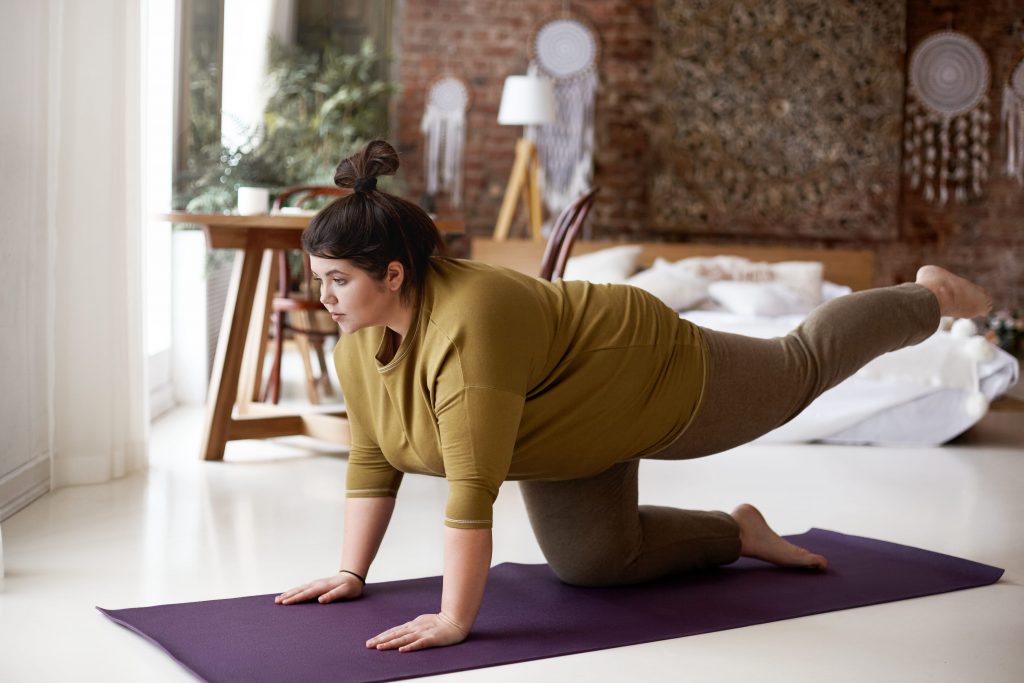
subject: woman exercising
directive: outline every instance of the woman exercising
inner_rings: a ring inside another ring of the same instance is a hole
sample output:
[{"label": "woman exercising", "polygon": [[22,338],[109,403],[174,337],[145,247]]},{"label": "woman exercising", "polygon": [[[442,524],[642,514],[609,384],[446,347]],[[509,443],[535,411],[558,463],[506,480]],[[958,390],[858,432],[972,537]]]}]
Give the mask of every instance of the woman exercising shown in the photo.
[{"label": "woman exercising", "polygon": [[847,295],[823,304],[786,338],[756,339],[704,329],[684,320],[654,297],[635,287],[568,281],[547,282],[499,267],[443,257],[443,243],[433,221],[416,205],[376,189],[377,176],[394,174],[400,164],[394,148],[378,139],[339,165],[334,182],[355,192],[322,209],[302,236],[321,287],[321,300],[343,332],[333,355],[346,400],[351,431],[341,572],[284,592],[275,599],[278,604],[358,598],[388,524],[404,472],[446,477],[449,489],[445,518],[443,588],[439,613],[422,615],[371,638],[366,647],[407,651],[455,644],[467,638],[481,604],[491,558],[492,507],[502,481],[519,480],[532,527],[548,563],[562,582],[584,586],[627,585],[752,557],[782,566],[826,569],[827,559],[787,542],[771,530],[757,509],[744,503],[728,514],[638,505],[637,474],[640,459],[688,459],[720,452],[750,441],[789,421],[821,394],[881,354],[921,342],[936,331],[940,316],[972,317],[990,310],[990,299],[980,287],[933,265],[919,269],[916,282]]}]

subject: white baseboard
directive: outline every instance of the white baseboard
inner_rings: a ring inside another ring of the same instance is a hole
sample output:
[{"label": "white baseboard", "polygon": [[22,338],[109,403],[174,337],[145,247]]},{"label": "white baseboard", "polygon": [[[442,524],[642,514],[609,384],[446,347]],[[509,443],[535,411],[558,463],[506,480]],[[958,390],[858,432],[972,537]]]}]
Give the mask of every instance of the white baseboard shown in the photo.
[{"label": "white baseboard", "polygon": [[0,521],[6,520],[38,498],[50,491],[51,476],[50,467],[50,458],[48,454],[38,457],[0,479]]}]

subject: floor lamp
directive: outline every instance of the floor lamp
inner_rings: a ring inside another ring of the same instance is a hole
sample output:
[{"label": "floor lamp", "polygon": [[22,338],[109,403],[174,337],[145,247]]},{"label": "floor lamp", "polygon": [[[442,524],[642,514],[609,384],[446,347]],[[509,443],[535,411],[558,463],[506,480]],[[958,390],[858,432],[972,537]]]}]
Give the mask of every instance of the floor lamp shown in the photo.
[{"label": "floor lamp", "polygon": [[[507,239],[515,213],[518,198],[521,194],[528,213],[530,233],[535,240],[542,240],[541,230],[542,220],[539,180],[539,163],[536,144],[525,136],[517,141],[515,159],[494,232],[494,240]],[[508,76],[505,82],[498,115],[498,123],[504,125],[536,125],[555,122],[555,104],[553,86],[550,80],[532,75]]]}]

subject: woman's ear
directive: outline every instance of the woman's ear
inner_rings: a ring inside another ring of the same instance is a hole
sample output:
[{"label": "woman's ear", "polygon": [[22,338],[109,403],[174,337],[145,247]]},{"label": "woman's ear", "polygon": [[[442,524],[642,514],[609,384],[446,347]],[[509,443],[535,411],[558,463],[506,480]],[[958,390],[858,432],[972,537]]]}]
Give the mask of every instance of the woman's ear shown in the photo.
[{"label": "woman's ear", "polygon": [[389,263],[385,277],[385,284],[390,291],[394,292],[398,292],[401,288],[404,281],[404,267],[401,262],[394,260]]}]

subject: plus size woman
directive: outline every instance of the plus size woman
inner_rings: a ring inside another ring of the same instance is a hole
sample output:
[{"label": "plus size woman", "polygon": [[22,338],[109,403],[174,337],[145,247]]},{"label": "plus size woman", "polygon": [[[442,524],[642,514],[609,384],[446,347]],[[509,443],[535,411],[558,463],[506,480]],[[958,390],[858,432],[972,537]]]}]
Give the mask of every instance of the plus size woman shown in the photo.
[{"label": "plus size woman", "polygon": [[753,557],[784,566],[826,569],[827,559],[791,544],[773,532],[755,507],[743,503],[729,514],[637,505],[637,473],[641,459],[686,459],[718,453],[752,440],[790,420],[818,396],[880,354],[921,342],[936,331],[941,315],[968,317],[986,312],[991,305],[984,290],[936,266],[922,267],[916,282],[843,296],[819,307],[789,336],[764,340],[711,331],[684,320],[653,296],[630,286],[540,280],[506,269],[443,256],[443,243],[431,219],[416,205],[376,189],[376,177],[396,172],[399,157],[388,143],[376,140],[338,166],[335,182],[355,190],[318,213],[302,237],[325,305],[342,332],[334,357],[346,401],[351,431],[341,572],[279,594],[278,604],[358,598],[390,519],[404,473],[446,477],[449,491],[445,514],[443,588],[438,613],[421,615],[367,640],[366,647],[407,651],[459,643],[469,635],[482,600],[491,558],[492,505],[504,480],[519,480],[531,524],[548,563],[561,581],[582,586],[628,585]]}]

